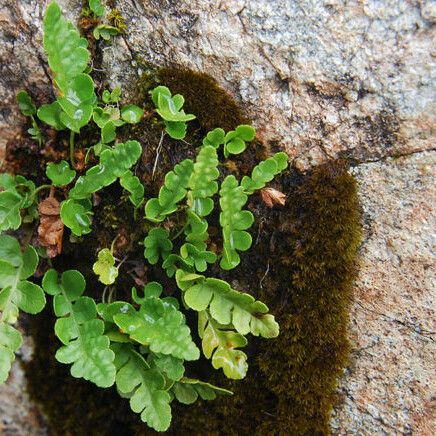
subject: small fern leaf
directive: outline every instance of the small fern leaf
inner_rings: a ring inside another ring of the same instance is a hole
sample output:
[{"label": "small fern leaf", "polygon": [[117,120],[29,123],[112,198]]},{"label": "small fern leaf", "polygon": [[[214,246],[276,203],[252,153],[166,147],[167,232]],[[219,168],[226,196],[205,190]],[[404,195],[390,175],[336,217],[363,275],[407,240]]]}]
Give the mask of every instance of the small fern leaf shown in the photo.
[{"label": "small fern leaf", "polygon": [[227,378],[238,380],[245,377],[248,369],[247,356],[244,352],[239,349],[247,345],[247,339],[241,334],[231,330],[231,326],[222,326],[213,319],[208,311],[199,312],[199,333],[202,340],[202,347],[203,353],[207,359],[212,358],[212,364],[215,369],[221,368]]},{"label": "small fern leaf", "polygon": [[146,218],[151,221],[156,222],[160,222],[164,220],[166,216],[174,213],[177,209],[177,205],[186,195],[189,181],[195,164],[190,159],[186,159],[175,166],[173,171],[170,171],[165,177],[165,182],[159,192],[158,198],[152,198],[147,201],[145,208]]},{"label": "small fern leaf", "polygon": [[130,305],[125,312],[114,315],[113,319],[122,332],[128,334],[131,339],[143,345],[147,345],[153,353],[159,353],[186,360],[197,360],[199,357],[199,351],[192,339],[189,327],[186,324],[184,315],[173,305],[158,297],[151,296],[143,299],[139,311],[135,311]]},{"label": "small fern leaf", "polygon": [[257,190],[261,189],[277,175],[288,167],[288,157],[285,152],[280,152],[261,162],[253,169],[251,177],[245,175],[240,183],[243,188],[245,193],[250,194],[254,193]]},{"label": "small fern leaf", "polygon": [[100,155],[100,163],[87,171],[85,175],[78,178],[75,185],[71,190],[69,194],[70,198],[77,199],[83,199],[88,198],[93,193],[103,188],[112,184],[117,178],[122,176],[125,172],[137,162],[142,152],[142,148],[138,141],[131,140],[116,145],[112,148],[104,150]]},{"label": "small fern leaf", "polygon": [[223,325],[233,325],[237,332],[243,335],[250,333],[256,336],[261,336],[267,338],[273,338],[279,335],[279,327],[273,316],[268,313],[268,307],[263,303],[248,294],[240,292],[235,290],[225,281],[213,278],[207,278],[201,275],[187,273],[182,270],[178,270],[176,274],[176,278],[178,286],[184,293],[184,300],[188,307],[199,312],[204,311],[208,309],[212,317],[219,323]]},{"label": "small fern leaf", "polygon": [[238,183],[236,179],[233,175],[229,175],[224,180],[221,186],[220,195],[220,204],[221,208],[220,221],[223,237],[223,255],[220,262],[221,268],[228,270],[236,267],[240,262],[238,251],[247,251],[251,245],[252,241],[251,235],[245,231],[253,225],[254,218],[252,213],[241,208],[247,203],[248,198],[243,189]]},{"label": "small fern leaf", "polygon": [[233,392],[196,379],[183,377],[173,385],[171,390],[178,401],[183,404],[193,404],[197,399],[199,395],[202,400],[214,400],[217,395],[233,395]]},{"label": "small fern leaf", "polygon": [[104,333],[104,322],[97,318],[96,302],[91,298],[82,296],[86,285],[85,280],[81,273],[75,270],[64,271],[61,276],[60,281],[56,270],[50,269],[44,276],[42,285],[46,293],[54,296],[53,305],[56,316],[61,317],[55,323],[55,333],[64,345],[56,353],[56,358],[60,363],[72,364],[70,372],[73,377],[80,378],[91,381],[100,387],[110,387],[114,384],[116,369],[114,363],[115,354],[109,348],[109,339]]},{"label": "small fern leaf", "polygon": [[200,217],[203,217],[209,215],[213,209],[214,204],[211,197],[218,191],[218,184],[215,180],[219,177],[218,164],[219,163],[216,149],[211,145],[206,145],[201,148],[196,160],[192,174],[189,180],[189,186],[188,205],[192,211]]},{"label": "small fern leaf", "polygon": [[12,364],[15,358],[15,352],[21,347],[22,341],[21,333],[12,326],[17,320],[20,311],[32,314],[40,313],[46,304],[44,292],[38,285],[26,280],[35,273],[38,262],[38,256],[34,248],[29,244],[23,253],[18,242],[14,237],[6,235],[0,235],[0,384],[6,381]]},{"label": "small fern leaf", "polygon": [[120,178],[120,183],[122,187],[130,193],[129,198],[130,202],[132,203],[135,208],[138,208],[141,204],[144,198],[144,187],[141,183],[138,177],[137,177],[128,169]]},{"label": "small fern leaf", "polygon": [[117,369],[116,380],[116,385],[119,392],[125,396],[130,398],[130,407],[136,413],[140,413],[141,420],[157,431],[165,431],[169,428],[171,421],[171,406],[170,408],[171,397],[165,389],[165,378],[157,369],[151,369],[149,365],[141,355],[135,351],[131,344],[113,344],[112,348],[115,353]]}]

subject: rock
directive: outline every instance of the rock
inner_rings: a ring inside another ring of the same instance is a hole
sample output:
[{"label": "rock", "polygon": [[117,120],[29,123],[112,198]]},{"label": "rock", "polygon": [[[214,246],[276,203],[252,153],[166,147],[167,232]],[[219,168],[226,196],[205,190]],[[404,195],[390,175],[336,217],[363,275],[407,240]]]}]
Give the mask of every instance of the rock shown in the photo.
[{"label": "rock", "polygon": [[[126,0],[115,2],[127,22],[127,34],[113,39],[111,45],[100,43],[103,54],[103,69],[113,85],[122,84],[127,96],[148,61],[161,65],[175,64],[211,74],[246,108],[262,139],[285,149],[296,166],[304,170],[332,158],[347,156],[356,164],[355,174],[361,184],[360,195],[364,212],[367,235],[361,249],[362,265],[351,313],[350,335],[354,345],[351,363],[340,386],[343,401],[335,410],[332,427],[337,434],[381,434],[404,433],[430,434],[430,371],[432,360],[430,278],[432,256],[429,233],[433,223],[430,196],[434,196],[430,166],[434,161],[432,131],[435,125],[434,46],[436,12],[434,2],[427,0],[344,1],[278,0],[222,0],[214,6],[207,0]],[[42,14],[47,2],[19,2],[5,0],[1,7],[0,54],[1,63],[0,86],[0,156],[6,142],[20,131],[24,121],[15,104],[15,93],[25,87],[40,105],[51,99],[53,94],[42,48]],[[83,2],[76,0],[61,0],[61,8],[71,20],[78,17]],[[12,382],[0,389],[1,402],[15,389],[20,393],[22,385],[13,385],[20,368],[15,366]],[[6,419],[12,419],[13,409],[1,410]],[[35,434],[23,426],[25,434]]]},{"label": "rock", "polygon": [[350,315],[350,336],[353,346],[349,366],[339,388],[343,402],[336,408],[333,419],[333,428],[340,434],[405,434],[432,435],[434,430],[433,400],[435,380],[433,366],[435,353],[434,336],[436,329],[434,314],[434,288],[431,284],[435,274],[434,245],[431,234],[436,217],[435,209],[436,189],[434,185],[436,157],[436,152],[423,152],[400,158],[360,165],[353,171],[360,184],[360,198],[363,209],[365,237],[360,250],[360,273],[355,287],[353,304]]},{"label": "rock", "polygon": [[6,436],[24,435],[29,436],[45,436],[47,432],[43,419],[35,406],[30,401],[26,389],[26,381],[24,372],[19,363],[24,362],[29,360],[33,350],[31,339],[24,334],[24,343],[19,352],[16,360],[13,365],[10,376],[6,384],[0,386],[0,434]]}]

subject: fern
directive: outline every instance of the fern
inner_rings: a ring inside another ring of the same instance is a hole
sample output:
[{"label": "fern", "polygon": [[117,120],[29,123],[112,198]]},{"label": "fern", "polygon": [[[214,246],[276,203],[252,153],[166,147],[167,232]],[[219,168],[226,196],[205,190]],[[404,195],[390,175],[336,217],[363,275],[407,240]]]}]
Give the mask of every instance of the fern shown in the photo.
[{"label": "fern", "polygon": [[138,177],[137,177],[128,169],[120,178],[120,183],[122,187],[130,193],[129,198],[130,201],[133,205],[136,208],[140,207],[144,199],[144,188],[140,181]]},{"label": "fern", "polygon": [[[71,243],[79,243],[101,223],[93,221],[93,204],[99,217],[98,196],[105,200],[105,189],[117,181],[126,192],[120,200],[128,198],[134,208],[133,215],[139,232],[147,231],[144,240],[144,257],[152,266],[161,263],[168,277],[175,277],[181,292],[182,308],[176,298],[163,295],[162,286],[156,282],[146,283],[140,297],[134,287],[129,301],[112,301],[118,273],[124,277],[123,262],[114,257],[113,246],[99,251],[92,269],[100,282],[112,288],[109,293],[103,292],[101,304],[84,295],[86,283],[80,271],[68,270],[59,275],[54,269],[47,270],[42,281],[43,289],[27,280],[35,271],[39,260],[35,250],[29,244],[23,252],[17,240],[10,236],[0,236],[0,382],[5,381],[22,340],[20,333],[14,326],[20,310],[31,314],[39,312],[45,306],[45,292],[53,297],[53,306],[56,317],[55,332],[62,344],[55,354],[59,362],[71,365],[70,374],[90,381],[101,387],[116,385],[121,395],[129,399],[131,409],[140,415],[142,420],[157,431],[166,431],[170,425],[172,400],[191,405],[199,398],[210,400],[219,395],[232,395],[229,391],[185,375],[185,363],[200,359],[200,351],[193,340],[183,310],[192,309],[198,313],[198,331],[204,355],[229,378],[241,379],[247,374],[247,356],[242,349],[247,345],[247,334],[269,338],[278,336],[279,327],[266,305],[247,294],[233,289],[226,281],[199,275],[219,259],[221,268],[228,271],[240,263],[239,253],[248,249],[252,241],[248,230],[254,222],[253,213],[243,209],[250,195],[262,188],[287,167],[287,156],[281,152],[260,163],[239,183],[233,175],[227,175],[219,186],[220,174],[219,157],[241,154],[255,137],[255,129],[248,125],[240,125],[228,132],[218,127],[207,134],[195,160],[185,159],[166,175],[157,197],[148,199],[144,208],[147,225],[137,216],[144,202],[145,189],[133,168],[142,154],[142,146],[135,140],[117,143],[117,128],[124,125],[150,122],[141,107],[132,104],[120,105],[121,88],[103,90],[100,101],[95,92],[95,85],[90,75],[90,55],[87,42],[73,25],[63,17],[57,3],[48,5],[44,18],[44,44],[57,96],[55,101],[37,108],[26,91],[18,92],[17,101],[21,112],[32,120],[31,136],[42,144],[43,137],[35,120],[35,116],[57,130],[69,129],[70,161],[48,162],[45,173],[52,184],[39,186],[21,176],[0,174],[0,232],[20,229],[22,222],[29,222],[38,216],[37,193],[50,187],[50,200],[56,203],[56,213],[49,216],[56,224],[56,252],[46,254],[55,256],[61,253],[63,224],[72,231]],[[184,98],[159,85],[150,93],[158,114],[163,120],[167,134],[174,139],[185,138],[188,122],[196,117],[183,111]],[[92,121],[100,129],[98,142],[90,146],[88,141],[78,135],[85,158],[75,163],[75,135]],[[219,193],[223,247],[221,253],[209,234],[208,222]],[[115,27],[101,21],[93,30],[94,38],[106,40],[120,31],[119,20]],[[37,231],[42,251],[48,222],[42,202],[39,206],[42,218]],[[94,17],[105,15],[105,9],[100,0],[88,2]],[[276,203],[285,201],[268,187],[260,195],[276,195]],[[88,167],[89,158],[98,160],[96,165]],[[137,252],[129,243],[126,254]],[[156,274],[156,267],[148,270],[147,274]],[[140,284],[146,275],[135,278]],[[58,209],[58,199],[63,199]]]},{"label": "fern", "polygon": [[221,208],[220,221],[223,237],[223,255],[220,262],[221,268],[228,270],[237,266],[240,262],[238,251],[247,251],[251,245],[252,241],[251,235],[245,230],[250,228],[254,221],[253,213],[247,211],[243,211],[242,208],[246,203],[249,197],[245,194],[243,187],[239,185],[236,179],[233,175],[229,175],[224,180],[221,186],[220,195],[220,204]]},{"label": "fern", "polygon": [[234,395],[231,391],[227,390],[199,380],[185,377],[183,377],[173,385],[171,390],[177,400],[183,404],[193,404],[197,400],[199,396],[204,400],[214,400],[217,395]]},{"label": "fern", "polygon": [[86,39],[81,37],[73,25],[62,16],[59,6],[55,3],[51,3],[46,10],[43,23],[44,31],[44,47],[50,67],[55,75],[55,82],[60,91],[57,101],[57,105],[46,105],[38,111],[38,115],[43,121],[48,120],[61,129],[64,125],[74,132],[78,133],[82,127],[88,123],[91,117],[96,100],[94,89],[94,84],[90,76],[84,73],[89,63],[89,53]]},{"label": "fern", "polygon": [[[192,340],[189,328],[186,324],[184,316],[170,300],[160,298],[155,294],[147,297],[147,291],[150,289],[146,287],[145,292],[146,297],[142,299],[137,299],[135,291],[133,299],[141,303],[138,312],[129,304],[124,305],[120,313],[113,315],[113,320],[115,324],[135,342],[148,346],[152,352],[163,354],[186,360],[196,360],[199,356],[199,351]],[[159,284],[160,289],[159,294],[162,289]]]},{"label": "fern", "polygon": [[61,276],[60,281],[56,270],[50,269],[44,276],[42,284],[45,292],[53,297],[53,304],[55,315],[59,318],[54,326],[56,335],[64,345],[56,353],[56,358],[60,363],[71,364],[71,376],[91,381],[100,387],[109,387],[114,383],[116,370],[114,363],[115,354],[109,349],[109,338],[104,334],[104,322],[97,318],[97,310],[95,301],[91,298],[82,296],[86,285],[84,277],[76,270],[65,271]]},{"label": "fern", "polygon": [[26,280],[35,273],[38,262],[38,256],[34,248],[29,244],[22,253],[19,243],[15,238],[5,235],[0,235],[0,357],[0,383],[2,383],[7,379],[9,371],[14,360],[14,353],[21,347],[22,339],[20,332],[11,326],[17,321],[20,310],[26,313],[33,314],[39,313],[44,307],[46,303],[44,293],[39,286]]},{"label": "fern", "polygon": [[148,200],[145,207],[146,218],[151,221],[156,222],[160,222],[164,220],[166,216],[174,213],[177,209],[177,204],[185,198],[191,174],[192,174],[194,165],[191,159],[186,159],[175,166],[173,171],[170,171],[165,177],[165,184],[161,188],[159,192],[158,198],[153,198]]},{"label": "fern", "polygon": [[118,276],[119,271],[117,267],[115,267],[115,260],[110,249],[105,248],[99,251],[97,260],[93,266],[93,272],[99,276],[99,281],[105,285],[109,285],[113,284]]},{"label": "fern", "polygon": [[193,168],[193,171],[190,177],[188,185],[189,190],[187,203],[191,210],[193,212],[200,217],[203,217],[209,215],[213,209],[214,202],[213,204],[212,196],[218,192],[218,184],[215,180],[219,177],[219,172],[217,168],[218,164],[218,159],[216,150],[211,146],[203,146],[200,150]]},{"label": "fern", "polygon": [[176,274],[177,284],[184,294],[184,300],[187,306],[199,312],[208,309],[212,317],[218,322],[223,325],[233,325],[236,331],[243,335],[250,333],[256,336],[261,336],[267,338],[273,338],[279,335],[279,327],[272,314],[268,314],[268,307],[263,303],[255,299],[251,295],[234,290],[227,282],[213,278],[207,278],[201,275],[186,273],[180,269]]},{"label": "fern", "polygon": [[81,236],[91,232],[91,218],[92,214],[91,209],[92,205],[90,199],[77,200],[69,199],[61,202],[60,213],[61,219],[64,225],[71,229],[72,233],[77,236]]},{"label": "fern", "polygon": [[113,148],[105,150],[100,154],[100,163],[87,171],[85,176],[79,177],[75,185],[69,192],[69,197],[75,199],[86,199],[93,193],[98,191],[104,187],[111,185],[117,178],[122,176],[128,169],[136,163],[142,153],[142,149],[140,145],[137,141],[126,141],[128,142],[118,144]]},{"label": "fern", "polygon": [[170,406],[171,398],[165,387],[165,378],[158,370],[150,368],[144,357],[134,350],[131,344],[113,344],[112,347],[116,357],[115,362],[117,370],[116,379],[116,387],[123,396],[130,397],[130,406],[133,411],[140,414],[142,421],[147,423],[149,426],[157,431],[165,431],[169,428],[171,421],[171,408]]},{"label": "fern", "polygon": [[279,152],[254,167],[251,177],[244,176],[241,182],[241,185],[244,189],[244,193],[251,194],[257,190],[261,189],[277,175],[288,167],[288,157],[284,152]]},{"label": "fern", "polygon": [[0,232],[8,230],[15,230],[19,228],[22,222],[21,211],[23,209],[29,208],[34,203],[35,197],[35,186],[33,182],[26,179],[22,176],[14,176],[7,174],[0,174],[0,188],[4,190],[0,192]]},{"label": "fern", "polygon": [[248,369],[247,356],[240,348],[245,347],[248,343],[247,339],[241,334],[234,331],[232,325],[221,325],[213,319],[208,310],[199,313],[199,335],[202,340],[202,351],[206,358],[212,358],[212,364],[215,369],[222,369],[227,378],[238,380],[245,377]]},{"label": "fern", "polygon": [[154,265],[158,262],[160,257],[164,262],[171,252],[173,245],[169,238],[169,234],[165,229],[161,228],[154,228],[149,231],[148,236],[144,240],[144,257],[148,260],[150,264]]},{"label": "fern", "polygon": [[223,145],[224,156],[227,158],[231,154],[241,154],[246,148],[246,142],[254,140],[255,134],[255,129],[249,125],[239,125],[236,129],[225,134],[224,130],[220,128],[217,128],[209,132],[203,140],[203,145],[217,148],[221,145]]},{"label": "fern", "polygon": [[186,136],[187,127],[186,122],[195,119],[195,115],[190,114],[186,114],[182,108],[184,104],[184,97],[178,94],[174,96],[171,95],[171,91],[165,86],[159,86],[150,91],[150,94],[153,102],[157,108],[156,112],[162,117],[165,123],[165,131],[174,139],[182,139]]}]

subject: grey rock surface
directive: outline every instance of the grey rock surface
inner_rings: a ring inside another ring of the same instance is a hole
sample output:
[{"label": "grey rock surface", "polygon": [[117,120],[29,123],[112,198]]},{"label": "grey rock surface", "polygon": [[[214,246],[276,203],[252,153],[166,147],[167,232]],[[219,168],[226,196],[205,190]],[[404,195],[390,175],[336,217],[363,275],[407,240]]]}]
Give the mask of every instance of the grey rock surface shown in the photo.
[{"label": "grey rock surface", "polygon": [[433,435],[436,422],[434,412],[434,397],[436,385],[434,366],[436,351],[434,340],[436,325],[434,314],[435,289],[434,234],[436,191],[434,182],[436,174],[436,152],[423,152],[395,159],[360,165],[353,171],[360,184],[359,194],[363,209],[365,237],[360,250],[360,272],[356,284],[350,318],[350,337],[353,349],[349,366],[340,384],[342,402],[335,410],[332,427],[340,434],[404,434]]},{"label": "grey rock surface", "polygon": [[[262,139],[269,143],[279,143],[296,166],[305,169],[332,158],[346,155],[355,161],[365,219],[366,235],[361,251],[361,270],[351,314],[351,338],[355,346],[351,362],[339,389],[343,399],[334,412],[333,431],[338,434],[431,434],[431,398],[435,391],[431,371],[434,352],[432,339],[434,311],[432,304],[434,254],[431,239],[434,223],[433,153],[425,151],[434,149],[435,103],[435,37],[436,5],[432,0],[220,0],[125,0],[115,2],[127,22],[127,33],[108,46],[102,43],[103,68],[113,85],[122,85],[127,95],[142,71],[141,61],[150,61],[160,65],[175,64],[211,74],[245,107]],[[18,113],[14,100],[16,91],[24,87],[42,104],[53,95],[42,48],[42,14],[47,2],[31,0],[4,0],[0,8],[0,130],[0,156],[6,142],[17,134],[24,120]],[[79,0],[61,0],[61,7],[70,19],[77,19],[81,6]],[[13,389],[0,387],[0,411],[9,417],[3,403]]]}]

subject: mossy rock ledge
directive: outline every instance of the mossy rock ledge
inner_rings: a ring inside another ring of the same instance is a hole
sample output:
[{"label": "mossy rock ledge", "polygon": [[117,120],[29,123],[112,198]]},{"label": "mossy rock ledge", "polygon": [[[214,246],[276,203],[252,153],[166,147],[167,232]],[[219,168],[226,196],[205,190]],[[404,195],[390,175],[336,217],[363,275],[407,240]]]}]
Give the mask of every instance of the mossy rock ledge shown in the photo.
[{"label": "mossy rock ledge", "polygon": [[[360,239],[360,216],[355,182],[343,162],[332,161],[304,173],[292,167],[272,184],[286,194],[287,199],[285,207],[269,209],[256,194],[247,205],[257,218],[252,233],[255,244],[243,257],[236,276],[239,287],[265,302],[276,316],[281,328],[280,337],[269,342],[254,341],[248,350],[250,365],[247,379],[232,383],[219,373],[212,374],[213,382],[233,390],[236,394],[231,399],[220,398],[212,402],[200,402],[192,406],[173,406],[173,423],[168,434],[238,434],[242,430],[255,434],[328,434],[330,416],[336,397],[337,382],[347,362],[349,347],[347,336],[348,312],[352,282],[355,275],[355,256]],[[51,434],[87,435],[93,428],[93,434],[110,435],[131,435],[151,433],[113,389],[99,389],[84,381],[71,378],[68,367],[55,362],[54,356],[58,343],[53,332],[54,319],[49,308],[41,314],[28,320],[35,351],[32,359],[24,365],[30,395],[45,416]],[[194,142],[212,128],[224,125],[228,130],[248,120],[234,100],[209,75],[178,68],[168,67],[163,69],[150,69],[137,84],[137,99],[144,99],[151,84],[160,83],[185,96],[187,111],[197,114],[197,120],[190,126],[187,141]],[[95,217],[94,227],[100,230],[86,237],[86,245],[65,242],[63,254],[54,261],[59,271],[74,266],[85,274],[90,289],[98,296],[102,289],[90,270],[96,250],[103,239],[109,243],[114,236],[114,229],[122,227],[130,237],[131,245],[144,234],[144,228],[135,228],[126,202],[113,203],[120,193],[115,187],[108,197],[104,197]],[[150,178],[150,160],[159,139],[159,129],[152,124],[142,123],[121,131],[121,136],[146,138],[152,150],[145,153],[137,170],[150,193],[156,192],[165,173],[177,162],[193,152],[187,147],[166,147],[154,181]],[[27,176],[44,177],[32,163],[36,159],[42,160],[38,149],[27,149],[27,140],[9,142],[6,159],[9,164]],[[240,177],[250,172],[255,163],[277,149],[277,145],[266,145],[257,141],[252,144],[242,158],[236,157],[230,165]],[[197,370],[207,375],[211,373],[208,362],[200,362]],[[141,256],[141,249],[131,248],[129,254]],[[152,268],[150,276],[163,280]],[[129,292],[128,283],[117,292]],[[210,109],[216,101],[220,103],[215,112]],[[229,279],[233,274],[223,272],[222,277]]]}]

